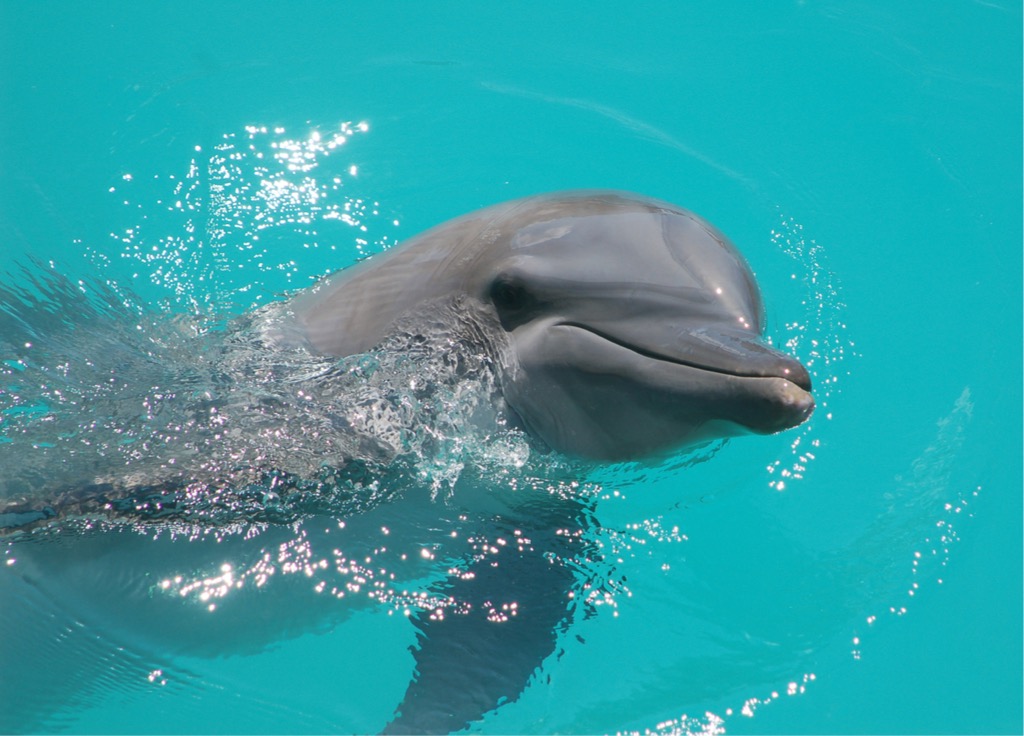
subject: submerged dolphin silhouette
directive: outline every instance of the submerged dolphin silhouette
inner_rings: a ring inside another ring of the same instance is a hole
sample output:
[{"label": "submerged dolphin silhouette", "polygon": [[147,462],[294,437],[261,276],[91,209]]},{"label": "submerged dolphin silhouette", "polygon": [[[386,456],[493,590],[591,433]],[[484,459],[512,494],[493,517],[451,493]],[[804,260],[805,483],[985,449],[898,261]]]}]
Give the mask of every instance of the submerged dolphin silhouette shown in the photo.
[{"label": "submerged dolphin silhouette", "polygon": [[762,298],[744,258],[722,234],[693,213],[663,202],[630,194],[595,191],[536,196],[496,205],[438,226],[395,249],[345,271],[291,300],[291,316],[281,321],[281,340],[340,357],[370,350],[397,326],[414,330],[437,320],[461,323],[444,328],[473,333],[497,367],[504,400],[530,433],[559,452],[604,461],[640,459],[703,441],[747,432],[771,433],[799,425],[814,409],[809,374],[798,361],[767,346],[761,339],[764,323]]},{"label": "submerged dolphin silhouette", "polygon": [[[470,352],[493,370],[504,411],[538,444],[567,455],[600,461],[644,459],[727,435],[776,432],[800,424],[814,408],[808,373],[797,361],[762,343],[763,307],[756,283],[742,256],[716,229],[687,211],[653,199],[613,192],[577,192],[526,198],[484,209],[437,227],[250,317],[263,341],[279,349],[342,357],[403,344],[452,345],[456,362]],[[566,598],[577,577],[565,560],[591,556],[585,532],[592,523],[587,499],[516,494],[498,488],[468,518],[473,527],[459,538],[520,540],[480,555],[462,547],[450,555],[469,560],[467,569],[437,586],[438,592],[466,606],[457,616],[419,607],[411,616],[417,629],[416,673],[387,732],[446,732],[463,728],[506,700],[515,700],[573,615]],[[283,610],[270,609],[267,597],[224,603],[219,623],[152,592],[152,583],[186,564],[201,570],[211,554],[259,560],[289,537],[289,527],[274,527],[253,539],[239,535],[201,545],[184,539],[138,537],[122,531],[19,545],[16,564],[0,571],[0,591],[31,615],[39,595],[100,611],[92,615],[138,629],[136,638],[174,634],[170,652],[227,644],[229,633],[274,629]],[[330,537],[323,544],[351,551],[373,548],[369,530],[388,524],[399,536],[404,523],[412,534],[423,532],[410,519],[431,513],[431,503],[420,498],[398,517],[373,507],[348,528],[358,538],[348,547]],[[305,613],[279,603],[286,615],[333,616],[330,601],[320,600]],[[493,616],[497,601],[512,601],[518,614]],[[330,525],[313,515],[303,532]],[[25,514],[7,513],[16,528]],[[483,412],[478,421],[488,423],[496,417]]]}]

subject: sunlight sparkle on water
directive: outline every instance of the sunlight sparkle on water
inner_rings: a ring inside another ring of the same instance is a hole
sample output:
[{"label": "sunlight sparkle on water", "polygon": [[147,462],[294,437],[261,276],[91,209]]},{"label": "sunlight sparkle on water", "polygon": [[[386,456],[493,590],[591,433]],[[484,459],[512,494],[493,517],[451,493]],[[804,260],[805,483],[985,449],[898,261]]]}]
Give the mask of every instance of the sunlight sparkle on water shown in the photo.
[{"label": "sunlight sparkle on water", "polygon": [[[225,134],[207,155],[197,145],[185,176],[154,174],[152,179],[123,173],[119,187],[110,187],[131,211],[132,223],[109,234],[118,244],[121,256],[138,262],[152,284],[171,291],[177,303],[188,306],[207,304],[206,312],[224,308],[210,302],[240,300],[242,309],[250,307],[296,285],[295,280],[314,276],[295,255],[297,247],[311,251],[321,247],[364,255],[390,246],[395,240],[386,232],[371,236],[371,223],[381,215],[378,204],[342,190],[352,186],[358,169],[354,163],[331,161],[352,137],[369,131],[367,123],[343,123],[332,130],[312,129],[304,137],[287,135],[284,127],[246,126],[242,134]],[[89,249],[95,260],[107,259],[100,249]],[[343,229],[352,227],[361,234],[355,239]],[[171,187],[161,190],[160,182],[169,182]]]},{"label": "sunlight sparkle on water", "polygon": [[803,303],[805,314],[801,321],[788,323],[784,326],[789,335],[784,341],[786,349],[802,360],[815,384],[814,395],[817,407],[815,413],[799,428],[790,448],[791,459],[779,459],[767,468],[769,475],[768,487],[780,492],[786,490],[790,481],[802,480],[814,455],[799,449],[804,440],[816,448],[820,442],[815,436],[816,417],[832,420],[833,414],[829,407],[832,396],[838,393],[838,375],[841,370],[848,374],[841,364],[848,353],[853,355],[853,342],[846,337],[845,308],[838,279],[828,266],[824,248],[804,236],[803,227],[791,218],[783,217],[779,226],[771,231],[771,239],[774,245],[801,266],[800,276],[792,273],[792,279],[801,281],[811,293],[811,298]]}]

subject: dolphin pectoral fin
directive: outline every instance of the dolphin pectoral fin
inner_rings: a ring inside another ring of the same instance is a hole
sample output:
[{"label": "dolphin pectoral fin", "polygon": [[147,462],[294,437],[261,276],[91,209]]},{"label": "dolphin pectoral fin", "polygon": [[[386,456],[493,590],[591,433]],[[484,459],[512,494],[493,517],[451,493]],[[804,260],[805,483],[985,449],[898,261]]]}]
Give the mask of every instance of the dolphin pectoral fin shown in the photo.
[{"label": "dolphin pectoral fin", "polygon": [[560,559],[547,557],[538,550],[504,546],[497,555],[488,554],[468,572],[453,579],[446,593],[469,610],[423,611],[413,619],[417,628],[416,673],[394,717],[382,733],[446,733],[461,730],[501,704],[516,700],[545,659],[555,650],[556,639],[570,619],[570,594],[574,581],[573,571]]}]

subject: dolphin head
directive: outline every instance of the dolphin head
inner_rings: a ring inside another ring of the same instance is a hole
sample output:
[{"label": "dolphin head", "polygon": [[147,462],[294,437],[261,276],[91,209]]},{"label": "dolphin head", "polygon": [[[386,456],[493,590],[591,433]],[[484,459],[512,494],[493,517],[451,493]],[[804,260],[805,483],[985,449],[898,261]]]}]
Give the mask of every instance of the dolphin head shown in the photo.
[{"label": "dolphin head", "polygon": [[799,362],[762,342],[764,319],[761,294],[744,259],[723,235],[693,213],[653,200],[604,192],[530,202],[507,216],[505,249],[482,270],[488,278],[477,286],[479,298],[490,306],[509,342],[501,369],[504,398],[530,432],[558,451],[597,460],[616,461],[650,457],[715,438],[745,433],[773,433],[802,423],[813,411],[809,374]]},{"label": "dolphin head", "polygon": [[485,209],[439,226],[293,301],[296,324],[305,343],[322,352],[345,355],[373,348],[396,322],[432,310],[439,300],[456,295],[468,306],[466,316],[487,332],[504,399],[529,433],[556,451],[593,460],[616,461],[647,458],[717,438],[745,433],[773,433],[801,424],[813,410],[809,375],[800,363],[762,341],[764,321],[761,294],[744,259],[722,234],[691,212],[653,199],[611,192],[579,192],[526,198]]}]

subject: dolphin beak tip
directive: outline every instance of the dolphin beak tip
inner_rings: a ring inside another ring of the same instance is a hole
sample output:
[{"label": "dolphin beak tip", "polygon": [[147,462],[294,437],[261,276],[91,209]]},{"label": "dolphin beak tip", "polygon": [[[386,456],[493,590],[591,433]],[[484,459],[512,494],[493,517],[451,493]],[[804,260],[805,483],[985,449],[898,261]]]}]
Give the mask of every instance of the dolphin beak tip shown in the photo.
[{"label": "dolphin beak tip", "polygon": [[780,401],[783,408],[782,417],[783,429],[787,429],[800,425],[810,417],[817,405],[809,390],[809,378],[806,388],[790,379],[786,379],[786,385],[781,392]]}]

